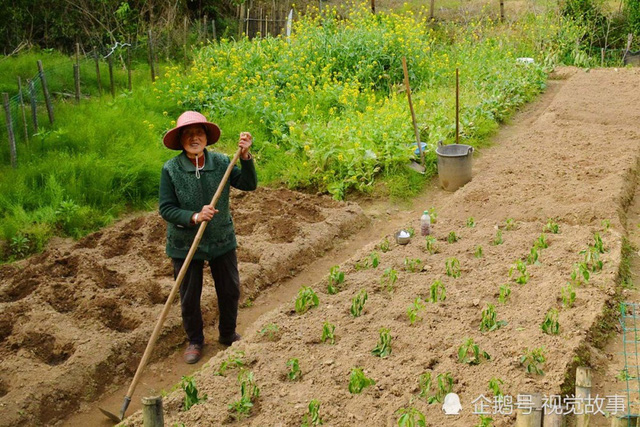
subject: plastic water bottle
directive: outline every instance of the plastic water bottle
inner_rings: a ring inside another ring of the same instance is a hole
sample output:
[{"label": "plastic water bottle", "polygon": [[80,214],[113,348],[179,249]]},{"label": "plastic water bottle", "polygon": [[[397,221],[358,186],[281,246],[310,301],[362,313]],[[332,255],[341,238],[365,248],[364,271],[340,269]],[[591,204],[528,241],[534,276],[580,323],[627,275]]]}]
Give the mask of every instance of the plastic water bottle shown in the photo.
[{"label": "plastic water bottle", "polygon": [[421,234],[422,236],[426,236],[430,234],[431,230],[431,222],[430,218],[429,213],[426,209],[420,219],[421,227]]}]

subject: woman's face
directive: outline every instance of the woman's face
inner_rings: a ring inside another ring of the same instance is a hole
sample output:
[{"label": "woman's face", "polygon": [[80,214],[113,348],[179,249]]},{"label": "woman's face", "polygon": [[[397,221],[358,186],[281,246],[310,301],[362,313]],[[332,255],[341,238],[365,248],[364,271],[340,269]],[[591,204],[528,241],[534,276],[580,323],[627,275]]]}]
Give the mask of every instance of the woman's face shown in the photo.
[{"label": "woman's face", "polygon": [[207,144],[207,135],[202,125],[197,124],[185,126],[182,131],[180,141],[184,149],[190,157],[199,156],[204,150]]}]

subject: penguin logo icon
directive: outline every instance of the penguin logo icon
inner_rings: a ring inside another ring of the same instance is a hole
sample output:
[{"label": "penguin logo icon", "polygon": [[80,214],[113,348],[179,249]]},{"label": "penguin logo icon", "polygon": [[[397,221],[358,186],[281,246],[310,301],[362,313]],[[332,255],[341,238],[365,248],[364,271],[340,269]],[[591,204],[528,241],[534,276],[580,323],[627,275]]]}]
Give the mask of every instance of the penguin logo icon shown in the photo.
[{"label": "penguin logo icon", "polygon": [[458,415],[462,408],[459,397],[456,393],[450,393],[445,396],[444,402],[442,406],[442,409],[446,415]]}]

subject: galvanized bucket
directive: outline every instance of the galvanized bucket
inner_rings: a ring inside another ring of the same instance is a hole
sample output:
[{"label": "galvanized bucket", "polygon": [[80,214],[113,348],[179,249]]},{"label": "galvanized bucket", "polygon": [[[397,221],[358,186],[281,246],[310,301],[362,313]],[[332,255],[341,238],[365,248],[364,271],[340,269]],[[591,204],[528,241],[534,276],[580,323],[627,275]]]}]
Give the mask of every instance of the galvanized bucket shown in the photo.
[{"label": "galvanized bucket", "polygon": [[473,147],[463,144],[454,144],[444,145],[439,140],[436,152],[438,159],[438,172],[440,184],[445,191],[455,191],[472,179],[472,159]]}]

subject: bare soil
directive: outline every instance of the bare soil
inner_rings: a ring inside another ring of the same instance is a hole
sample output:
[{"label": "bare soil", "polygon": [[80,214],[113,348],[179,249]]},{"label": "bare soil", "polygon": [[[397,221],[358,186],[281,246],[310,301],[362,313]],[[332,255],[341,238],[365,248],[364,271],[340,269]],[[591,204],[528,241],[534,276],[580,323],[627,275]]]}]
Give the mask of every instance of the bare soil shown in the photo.
[{"label": "bare soil", "polygon": [[[78,241],[60,240],[42,254],[15,264],[0,266],[0,426],[51,424],[73,412],[84,402],[93,401],[114,386],[130,382],[154,325],[174,282],[171,262],[164,252],[166,223],[155,212],[125,219],[114,226],[92,234]],[[357,204],[337,202],[325,196],[313,196],[290,191],[262,188],[252,193],[233,192],[232,205],[239,244],[238,254],[242,286],[242,303],[248,304],[263,290],[275,282],[295,274],[346,235],[367,224],[367,219]],[[154,354],[155,361],[167,356],[185,341],[177,301],[176,308],[170,312]],[[210,330],[215,323],[217,308],[211,277],[207,275],[203,295],[203,315]],[[218,336],[208,336],[207,341],[214,342]]]},{"label": "bare soil", "polygon": [[[548,93],[495,138],[495,146],[481,151],[475,162],[473,181],[451,195],[435,189],[421,208],[434,205],[439,215],[433,231],[439,251],[430,255],[422,237],[414,237],[407,246],[398,246],[389,234],[390,250],[384,253],[380,243],[366,245],[341,264],[347,278],[338,295],[328,295],[326,278],[310,285],[318,293],[320,305],[303,314],[296,314],[292,300],[257,320],[243,340],[213,357],[195,377],[200,392],[208,395],[207,401],[183,412],[181,389],[165,397],[165,422],[170,425],[300,425],[311,399],[318,399],[324,425],[396,425],[400,409],[413,406],[426,415],[430,426],[470,426],[478,424],[473,402],[482,395],[492,397],[487,383],[494,377],[503,380],[502,391],[515,399],[518,394],[537,391],[548,396],[572,390],[572,375],[587,349],[598,354],[604,317],[621,291],[617,283],[626,211],[634,193],[638,171],[638,150],[640,109],[640,73],[636,70],[584,70],[563,69],[553,75]],[[574,264],[582,260],[580,252],[593,242],[596,231],[602,236],[606,250],[603,271],[593,274],[588,284],[578,287],[575,307],[562,308],[560,290],[569,280]],[[215,375],[222,362],[239,353],[260,389],[260,395],[248,418],[236,422],[228,406],[241,397],[235,368],[223,375]],[[453,389],[460,397],[463,409],[458,416],[444,415],[440,403],[430,405],[419,396],[418,377],[427,371],[434,376],[449,372],[454,379]],[[508,272],[518,259],[525,259],[549,218],[557,219],[560,234],[545,233],[549,247],[540,251],[539,263],[526,266],[531,279],[524,285],[516,284]],[[427,298],[433,281],[441,280],[446,288],[446,301],[425,304],[420,320],[411,326],[406,310],[417,297]],[[474,367],[458,361],[458,347],[470,337],[492,358]],[[526,350],[541,347],[545,351],[544,375],[527,374],[519,360]],[[349,375],[353,367],[360,367],[377,383],[354,395],[348,391]],[[480,332],[481,311],[494,303],[498,319],[508,323],[492,332]],[[390,329],[392,352],[386,359],[372,355],[381,327]],[[559,309],[560,335],[546,335],[539,327],[550,308]],[[353,297],[363,288],[369,294],[362,316],[354,318],[349,312]],[[287,360],[298,357],[302,378],[296,382],[287,380]],[[335,325],[336,344],[321,343],[322,324],[327,321]],[[453,278],[445,275],[445,261],[454,257],[460,261],[461,277]],[[399,278],[391,290],[380,283],[385,269],[396,269]],[[378,268],[356,268],[374,250],[381,256]],[[491,414],[496,426],[514,425],[515,407],[512,415]],[[504,305],[497,301],[499,285],[510,283],[511,296]],[[273,339],[259,332],[268,324],[278,325],[278,333]],[[421,268],[415,273],[405,268],[405,259],[419,259]],[[418,230],[419,208],[409,214],[407,224]],[[125,420],[124,425],[143,425],[140,412]],[[452,230],[462,239],[448,244],[447,237]],[[492,245],[498,230],[502,231],[503,244]],[[484,249],[480,259],[473,255],[479,245]],[[515,221],[512,230],[505,227],[508,217]],[[475,227],[466,227],[468,217],[475,218]]]}]

